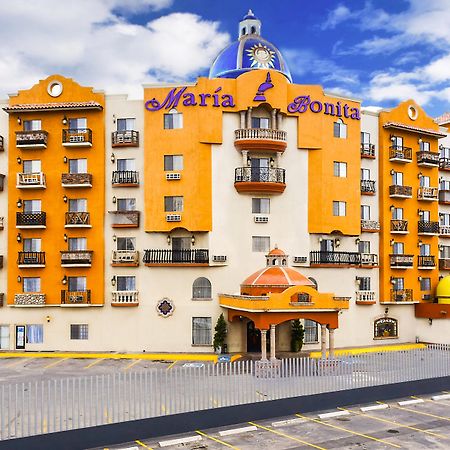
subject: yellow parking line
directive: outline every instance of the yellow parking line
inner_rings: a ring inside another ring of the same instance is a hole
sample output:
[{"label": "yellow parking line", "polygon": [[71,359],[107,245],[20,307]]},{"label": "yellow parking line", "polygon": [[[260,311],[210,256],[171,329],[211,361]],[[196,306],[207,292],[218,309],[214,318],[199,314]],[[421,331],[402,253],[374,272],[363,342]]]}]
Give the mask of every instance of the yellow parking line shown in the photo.
[{"label": "yellow parking line", "polygon": [[240,450],[239,448],[232,445],[228,443],[214,437],[210,436],[203,432],[198,430],[196,430],[196,433],[200,434],[200,435],[212,440],[219,443],[224,445],[228,447],[236,450]]},{"label": "yellow parking line", "polygon": [[415,410],[415,409],[408,408],[402,407],[395,405],[390,405],[391,409],[392,407],[394,408],[411,412],[421,415],[427,416],[440,419],[443,420],[450,421],[450,419],[449,417],[445,417],[433,414]]},{"label": "yellow parking line", "polygon": [[139,364],[142,361],[140,360],[136,360],[132,362],[122,369],[124,370],[128,370],[135,365]]},{"label": "yellow parking line", "polygon": [[92,362],[83,368],[86,369],[87,369],[105,360],[101,359],[97,359],[99,360],[96,360]]},{"label": "yellow parking line", "polygon": [[303,444],[320,450],[327,450],[324,448],[316,445],[302,440],[300,439],[286,434],[269,428],[255,423],[253,422],[247,422],[250,424],[257,427],[281,436]]},{"label": "yellow parking line", "polygon": [[167,368],[167,370],[171,369],[177,362],[178,361],[175,361],[171,363]]},{"label": "yellow parking line", "polygon": [[351,434],[366,438],[375,441],[383,443],[397,448],[401,448],[401,446],[387,441],[382,439],[377,438],[366,434],[357,432],[352,430],[328,423],[324,422],[320,420],[301,415],[302,414],[296,414],[298,417],[309,420],[313,422],[317,423],[336,429],[347,432]]},{"label": "yellow parking line", "polygon": [[[386,423],[393,424],[400,428],[405,428],[431,435],[445,439],[448,439],[445,436],[429,431],[408,425],[392,420],[390,420],[382,418],[365,413],[360,413],[352,410],[348,410],[344,408],[337,408],[341,410],[348,411],[354,414],[359,415]],[[379,403],[381,402],[376,402]]]},{"label": "yellow parking line", "polygon": [[[7,368],[13,367],[20,364],[21,363],[25,362],[27,360],[25,359],[21,359],[18,361],[16,361],[10,364],[5,366]],[[34,359],[33,357],[32,359]]]},{"label": "yellow parking line", "polygon": [[143,447],[147,449],[152,450],[152,448],[148,446],[139,440],[135,440],[136,443]]},{"label": "yellow parking line", "polygon": [[69,358],[62,358],[62,359],[55,361],[43,367],[45,369],[55,366],[68,359]]}]

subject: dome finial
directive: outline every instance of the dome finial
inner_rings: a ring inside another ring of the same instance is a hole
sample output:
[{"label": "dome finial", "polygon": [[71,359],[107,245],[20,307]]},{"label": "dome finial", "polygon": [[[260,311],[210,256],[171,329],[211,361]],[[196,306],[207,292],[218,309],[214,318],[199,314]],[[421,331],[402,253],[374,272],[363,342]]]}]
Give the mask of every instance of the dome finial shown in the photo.
[{"label": "dome finial", "polygon": [[255,17],[253,11],[249,8],[248,12],[240,22],[239,25],[239,39],[243,38],[244,36],[255,35],[261,35],[261,21]]}]

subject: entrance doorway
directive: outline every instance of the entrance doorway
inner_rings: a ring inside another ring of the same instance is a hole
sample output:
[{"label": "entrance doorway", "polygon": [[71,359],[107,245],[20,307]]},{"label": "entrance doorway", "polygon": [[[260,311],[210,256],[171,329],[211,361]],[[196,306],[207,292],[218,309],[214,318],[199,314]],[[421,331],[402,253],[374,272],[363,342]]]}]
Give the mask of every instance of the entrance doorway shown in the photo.
[{"label": "entrance doorway", "polygon": [[178,262],[182,263],[185,262],[187,263],[192,262],[190,253],[191,245],[191,238],[187,237],[173,237],[172,240],[172,262]]},{"label": "entrance doorway", "polygon": [[247,324],[247,352],[261,352],[261,333],[259,329],[255,328],[255,325],[253,321],[248,321]]}]

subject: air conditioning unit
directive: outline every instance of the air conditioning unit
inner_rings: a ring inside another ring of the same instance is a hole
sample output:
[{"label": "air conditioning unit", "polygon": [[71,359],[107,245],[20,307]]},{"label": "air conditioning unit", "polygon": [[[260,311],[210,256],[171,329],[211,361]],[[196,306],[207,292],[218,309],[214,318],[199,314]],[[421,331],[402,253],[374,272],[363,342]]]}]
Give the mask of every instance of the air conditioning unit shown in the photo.
[{"label": "air conditioning unit", "polygon": [[169,222],[180,222],[181,220],[181,215],[177,214],[168,214],[170,215],[166,215],[166,221]]},{"label": "air conditioning unit", "polygon": [[268,223],[269,219],[269,217],[267,216],[254,216],[254,222],[257,223]]},{"label": "air conditioning unit", "polygon": [[179,173],[166,173],[166,180],[180,180],[181,178],[181,174]]},{"label": "air conditioning unit", "polygon": [[219,262],[223,263],[227,261],[227,256],[225,255],[213,255],[213,262]]},{"label": "air conditioning unit", "polygon": [[299,264],[303,264],[307,262],[307,257],[305,256],[294,256],[293,261],[294,263]]}]

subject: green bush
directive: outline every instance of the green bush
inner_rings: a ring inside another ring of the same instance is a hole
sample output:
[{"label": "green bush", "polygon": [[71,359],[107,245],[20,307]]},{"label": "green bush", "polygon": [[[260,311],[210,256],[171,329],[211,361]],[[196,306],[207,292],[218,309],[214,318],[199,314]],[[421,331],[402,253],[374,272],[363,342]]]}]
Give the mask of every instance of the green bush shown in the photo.
[{"label": "green bush", "polygon": [[296,319],[291,322],[291,351],[294,352],[300,352],[302,348],[304,340],[304,329],[299,319]]},{"label": "green bush", "polygon": [[216,352],[219,348],[223,350],[224,345],[227,333],[227,327],[226,322],[222,313],[219,317],[216,324],[215,328],[215,332],[213,342],[214,349]]}]

